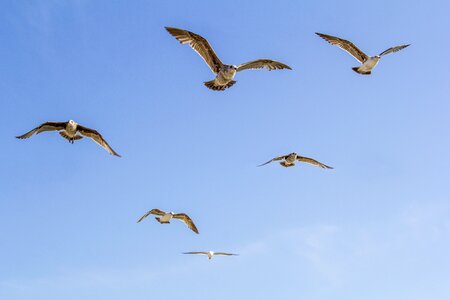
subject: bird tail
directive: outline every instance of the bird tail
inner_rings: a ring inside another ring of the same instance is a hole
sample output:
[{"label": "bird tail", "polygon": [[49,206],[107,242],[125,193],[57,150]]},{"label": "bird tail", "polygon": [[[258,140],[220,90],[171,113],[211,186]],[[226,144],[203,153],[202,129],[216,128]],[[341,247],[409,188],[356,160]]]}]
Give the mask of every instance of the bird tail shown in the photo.
[{"label": "bird tail", "polygon": [[170,224],[170,222],[168,221],[160,221],[162,220],[158,217],[155,217],[156,220],[161,224]]},{"label": "bird tail", "polygon": [[225,85],[221,85],[217,84],[215,79],[210,81],[204,82],[204,85],[208,88],[217,91],[222,91],[232,86],[237,82],[233,80],[228,83]]},{"label": "bird tail", "polygon": [[280,162],[280,166],[281,165],[284,167],[291,167],[295,165],[296,164],[288,164],[284,161]]},{"label": "bird tail", "polygon": [[72,137],[69,137],[65,131],[62,131],[58,133],[64,138],[70,141],[74,140],[78,140],[83,138],[83,136],[79,135],[78,134],[71,138]]},{"label": "bird tail", "polygon": [[359,74],[366,75],[370,75],[371,73],[371,71],[367,72],[361,72],[359,69],[359,67],[356,67],[352,68],[352,70]]}]

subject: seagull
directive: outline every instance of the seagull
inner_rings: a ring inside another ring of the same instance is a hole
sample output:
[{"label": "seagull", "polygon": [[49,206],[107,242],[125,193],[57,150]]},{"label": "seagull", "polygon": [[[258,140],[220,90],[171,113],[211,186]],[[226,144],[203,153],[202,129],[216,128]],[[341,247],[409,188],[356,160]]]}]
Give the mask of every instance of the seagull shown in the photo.
[{"label": "seagull", "polygon": [[154,218],[161,224],[170,224],[170,220],[173,218],[178,219],[185,223],[188,227],[190,229],[196,233],[199,234],[199,232],[191,218],[186,214],[184,213],[179,213],[167,212],[154,208],[142,216],[137,222],[138,223],[142,221],[144,219],[151,214],[159,216]]},{"label": "seagull", "polygon": [[[59,134],[73,144],[75,140],[81,139],[85,136],[90,138],[105,149],[111,154],[116,156],[121,157],[119,154],[114,151],[104,139],[99,132],[93,129],[80,125],[72,120],[65,122],[46,122],[37,127],[30,131],[20,136],[15,137],[21,139],[26,139],[31,137],[32,135],[47,131],[59,131]],[[78,133],[82,135],[76,134]]]},{"label": "seagull", "polygon": [[214,74],[216,74],[216,78],[210,81],[204,82],[205,86],[216,91],[222,91],[230,87],[236,83],[233,79],[236,73],[248,69],[258,69],[265,68],[270,71],[276,69],[286,69],[293,70],[289,66],[280,62],[268,59],[260,59],[241,64],[242,65],[227,65],[222,63],[206,39],[201,36],[189,31],[171,27],[166,27],[164,28],[182,44],[187,44],[199,54],[208,65]]},{"label": "seagull", "polygon": [[283,161],[279,163],[284,167],[290,167],[295,166],[295,161],[297,160],[301,162],[304,162],[319,166],[319,167],[329,169],[333,169],[333,168],[311,158],[305,157],[299,155],[295,152],[289,154],[277,157],[274,158],[258,166],[258,167],[266,165],[272,162],[273,161],[278,161],[283,160]]},{"label": "seagull", "polygon": [[185,252],[182,254],[196,254],[205,255],[209,258],[207,259],[211,259],[215,256],[220,256],[218,255],[225,256],[236,256],[240,254],[229,253],[223,252],[205,251],[194,252],[196,251],[192,252]]},{"label": "seagull", "polygon": [[360,50],[354,44],[349,41],[343,39],[328,35],[316,32],[316,34],[324,39],[331,44],[339,47],[351,55],[363,65],[351,69],[360,74],[366,75],[370,75],[372,70],[378,63],[381,57],[390,53],[396,52],[410,46],[410,44],[401,45],[390,48],[384,51],[377,55],[370,57]]}]

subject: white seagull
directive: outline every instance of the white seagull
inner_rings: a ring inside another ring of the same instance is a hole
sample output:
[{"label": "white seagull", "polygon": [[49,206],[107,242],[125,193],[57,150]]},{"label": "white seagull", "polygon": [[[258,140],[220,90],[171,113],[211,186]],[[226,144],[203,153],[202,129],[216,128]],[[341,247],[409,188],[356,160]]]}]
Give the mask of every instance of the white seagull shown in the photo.
[{"label": "white seagull", "polygon": [[191,218],[186,214],[184,213],[180,213],[166,212],[155,208],[149,211],[140,218],[137,222],[138,223],[142,221],[144,219],[151,214],[159,216],[154,218],[161,224],[170,224],[170,221],[172,218],[180,220],[185,223],[188,227],[190,229],[196,233],[199,234],[199,232]]},{"label": "white seagull", "polygon": [[[44,123],[30,131],[20,136],[15,137],[21,139],[26,139],[31,137],[32,135],[47,131],[59,131],[59,134],[73,144],[75,140],[81,139],[85,136],[90,138],[105,149],[111,154],[116,156],[121,157],[119,154],[114,151],[104,139],[99,132],[93,129],[79,125],[74,120],[70,120],[67,122],[48,122]],[[78,133],[82,135],[76,134]]]},{"label": "white seagull", "polygon": [[290,167],[295,166],[295,162],[297,161],[304,162],[311,164],[316,165],[322,168],[330,169],[334,169],[333,168],[320,162],[316,160],[311,158],[305,157],[299,155],[295,152],[289,154],[277,157],[274,158],[258,166],[258,167],[266,165],[272,162],[273,161],[278,161],[283,160],[279,163],[284,167]]},{"label": "white seagull", "polygon": [[237,82],[233,80],[236,73],[248,69],[258,69],[265,68],[270,71],[276,69],[287,69],[292,70],[289,66],[280,62],[268,59],[260,59],[241,64],[242,65],[227,65],[222,63],[206,39],[197,34],[186,30],[170,27],[165,27],[168,32],[173,36],[182,44],[187,44],[199,54],[208,65],[214,74],[216,74],[216,78],[210,81],[204,82],[205,86],[213,90],[222,91],[230,87]]},{"label": "white seagull", "polygon": [[378,63],[381,57],[390,53],[396,52],[411,45],[409,44],[401,45],[390,48],[384,51],[377,55],[370,57],[363,52],[352,43],[350,41],[346,40],[336,37],[320,33],[315,33],[331,44],[339,47],[351,55],[363,65],[351,69],[360,74],[366,75],[370,75],[372,70]]},{"label": "white seagull", "polygon": [[236,256],[240,254],[229,253],[223,252],[205,251],[195,251],[193,252],[185,252],[182,254],[194,254],[205,255],[209,258],[207,259],[211,259],[215,256]]}]

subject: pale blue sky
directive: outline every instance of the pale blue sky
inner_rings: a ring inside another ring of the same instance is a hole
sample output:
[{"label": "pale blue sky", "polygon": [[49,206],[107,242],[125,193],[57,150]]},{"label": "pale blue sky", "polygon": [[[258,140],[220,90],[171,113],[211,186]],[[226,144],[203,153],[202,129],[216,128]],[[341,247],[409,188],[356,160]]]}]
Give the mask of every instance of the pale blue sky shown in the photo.
[{"label": "pale blue sky", "polygon": [[[0,158],[2,190],[0,201],[0,299],[16,300],[167,299],[215,299],[399,300],[450,299],[450,195],[449,176],[450,80],[448,59],[450,46],[448,1],[225,1],[52,1],[3,1],[0,5],[0,81],[2,154]],[[293,71],[249,71],[238,73],[236,85],[222,93],[208,90],[202,83],[215,77],[195,52],[169,35],[163,26],[186,28],[208,39],[224,63],[237,64],[259,58],[272,58],[291,65]],[[86,138],[71,145],[54,133],[44,133],[25,141],[13,138],[46,121],[65,121],[70,119],[100,131],[122,158],[115,158]],[[411,47],[383,58],[371,76],[361,76],[350,70],[358,63],[349,55],[314,35],[316,31],[347,38],[372,55],[398,44],[411,43]],[[197,236],[177,222],[164,227],[151,218],[137,225],[136,219],[152,207],[190,213],[201,233]],[[255,166],[273,157],[294,151],[317,159],[336,168],[329,171],[303,164],[287,170],[274,163],[259,169]],[[180,254],[197,250],[233,251],[242,255],[212,259]]]}]

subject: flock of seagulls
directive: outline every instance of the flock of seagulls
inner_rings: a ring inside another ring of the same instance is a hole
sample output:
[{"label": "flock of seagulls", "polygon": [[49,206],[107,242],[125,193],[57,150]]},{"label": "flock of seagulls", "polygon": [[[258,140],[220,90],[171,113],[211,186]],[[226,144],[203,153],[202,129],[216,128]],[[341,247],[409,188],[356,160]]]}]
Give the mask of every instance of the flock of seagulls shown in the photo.
[{"label": "flock of seagulls", "polygon": [[[238,65],[231,65],[223,64],[207,40],[201,36],[190,31],[172,27],[166,27],[164,28],[182,44],[187,44],[200,55],[215,75],[214,79],[203,83],[208,88],[215,91],[222,91],[233,86],[236,82],[234,78],[237,72],[250,69],[265,69],[269,70],[284,69],[292,70],[291,67],[283,63],[269,59],[259,59]],[[91,139],[114,156],[121,157],[118,153],[114,151],[98,131],[81,125],[72,120],[65,122],[46,122],[26,133],[16,137],[19,139],[27,139],[36,134],[48,131],[58,131],[61,136],[72,144],[77,140],[87,137]],[[339,47],[351,55],[362,64],[358,67],[351,68],[356,72],[363,75],[370,75],[373,69],[378,63],[381,57],[390,53],[396,52],[410,46],[409,44],[399,45],[388,49],[375,56],[370,57],[363,52],[352,43],[344,39],[320,33],[315,33],[319,36],[331,44]],[[180,220],[191,230],[195,233],[200,234],[192,219],[186,213],[176,213],[163,211],[157,208],[154,208],[144,214],[137,222],[138,224],[150,215],[154,215],[156,220],[161,224],[169,224],[172,219]],[[295,166],[296,161],[311,164],[326,169],[333,169],[333,168],[314,159],[307,157],[301,156],[295,152],[274,158],[258,166],[263,166],[278,160],[280,165],[287,168]],[[215,256],[234,256],[239,254],[225,252],[203,251],[183,252],[183,254],[187,254],[204,255],[211,259]]]}]

